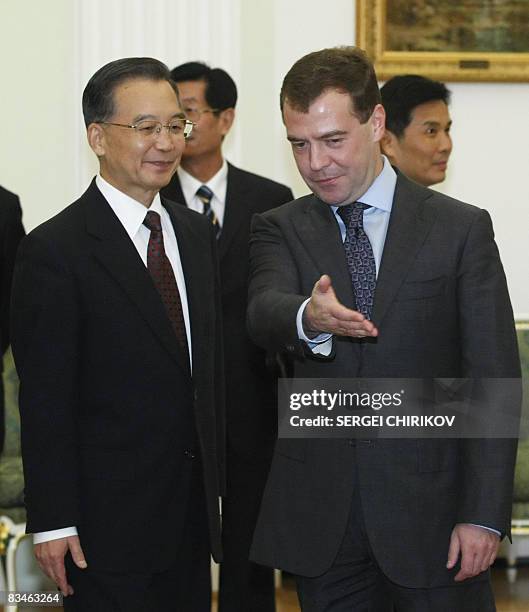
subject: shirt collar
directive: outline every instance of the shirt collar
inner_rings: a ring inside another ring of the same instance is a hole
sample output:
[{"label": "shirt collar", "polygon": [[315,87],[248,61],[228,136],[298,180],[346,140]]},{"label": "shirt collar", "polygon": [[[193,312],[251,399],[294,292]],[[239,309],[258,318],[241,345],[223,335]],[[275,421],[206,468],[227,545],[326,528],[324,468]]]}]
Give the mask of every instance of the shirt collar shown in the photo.
[{"label": "shirt collar", "polygon": [[386,156],[382,155],[383,161],[383,166],[382,170],[364,194],[357,200],[373,208],[380,209],[387,212],[391,211],[397,177],[395,172]]},{"label": "shirt collar", "polygon": [[113,186],[99,175],[96,178],[96,184],[123,226],[130,238],[133,239],[142,225],[147,211],[152,211],[162,215],[162,207],[159,193],[156,194],[151,205],[148,209],[141,203],[135,200]]},{"label": "shirt collar", "polygon": [[[379,209],[386,212],[391,212],[396,184],[397,176],[386,156],[382,154],[383,162],[383,166],[382,170],[372,183],[368,189],[357,201],[365,204],[372,208]],[[336,213],[338,206],[332,206],[333,211]]]},{"label": "shirt collar", "polygon": [[222,194],[226,192],[227,179],[228,173],[228,166],[227,162],[224,158],[222,165],[218,172],[207,182],[203,183],[186,171],[181,166],[177,167],[177,171],[181,186],[186,202],[191,202],[197,191],[202,185],[207,185],[218,199],[223,200]]}]

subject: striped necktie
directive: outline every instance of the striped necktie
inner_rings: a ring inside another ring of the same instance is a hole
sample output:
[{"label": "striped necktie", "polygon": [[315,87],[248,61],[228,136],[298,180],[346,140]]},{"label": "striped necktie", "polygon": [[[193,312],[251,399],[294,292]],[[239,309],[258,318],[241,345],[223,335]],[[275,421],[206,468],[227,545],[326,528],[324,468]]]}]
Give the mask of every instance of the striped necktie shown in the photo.
[{"label": "striped necktie", "polygon": [[203,185],[197,190],[196,194],[203,204],[203,214],[208,217],[215,229],[216,237],[218,238],[220,234],[221,228],[217,217],[211,206],[211,201],[214,195],[211,189],[205,185]]}]

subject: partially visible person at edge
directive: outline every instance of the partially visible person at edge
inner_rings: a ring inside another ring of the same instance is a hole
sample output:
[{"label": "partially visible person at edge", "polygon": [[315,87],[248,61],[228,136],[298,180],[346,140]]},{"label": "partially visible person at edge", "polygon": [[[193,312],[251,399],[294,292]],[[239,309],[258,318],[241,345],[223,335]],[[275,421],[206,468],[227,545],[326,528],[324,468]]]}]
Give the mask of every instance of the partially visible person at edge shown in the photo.
[{"label": "partially visible person at edge", "polygon": [[4,400],[4,392],[2,376],[3,366],[3,357],[10,343],[9,331],[11,288],[16,253],[20,242],[25,233],[22,221],[22,212],[18,196],[4,188],[0,185],[0,343],[1,347],[0,366],[0,455],[4,447],[5,425]]}]

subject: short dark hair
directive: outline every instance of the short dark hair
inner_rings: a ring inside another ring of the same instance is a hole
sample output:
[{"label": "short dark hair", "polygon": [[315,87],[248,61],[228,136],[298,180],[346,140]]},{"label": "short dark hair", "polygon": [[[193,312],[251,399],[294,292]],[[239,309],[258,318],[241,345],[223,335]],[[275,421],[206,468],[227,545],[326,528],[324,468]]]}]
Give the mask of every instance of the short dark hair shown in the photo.
[{"label": "short dark hair", "polygon": [[410,124],[412,112],[418,105],[439,99],[448,105],[450,100],[450,92],[443,83],[418,75],[399,75],[388,80],[381,89],[382,103],[386,112],[386,128],[400,139],[405,129]]},{"label": "short dark hair", "polygon": [[303,57],[295,63],[284,78],[280,95],[280,107],[282,112],[286,101],[294,109],[306,113],[313,101],[328,89],[335,89],[349,94],[351,98],[353,111],[361,123],[365,123],[372,114],[375,106],[381,102],[380,93],[374,68],[364,51],[356,47],[350,46],[342,46],[313,52]]},{"label": "short dark hair", "polygon": [[206,103],[212,108],[221,111],[230,108],[235,108],[237,100],[237,88],[235,83],[229,74],[224,70],[220,68],[211,68],[203,62],[188,62],[175,67],[171,72],[171,77],[175,83],[186,81],[204,81],[206,85],[205,92]]},{"label": "short dark hair", "polygon": [[85,125],[87,126],[93,123],[105,121],[112,117],[115,111],[114,94],[116,87],[126,81],[136,79],[145,79],[155,81],[167,81],[175,91],[178,99],[178,93],[174,84],[171,79],[171,75],[168,67],[157,59],[146,57],[134,57],[119,59],[108,63],[101,68],[90,78],[83,92],[82,105]]}]

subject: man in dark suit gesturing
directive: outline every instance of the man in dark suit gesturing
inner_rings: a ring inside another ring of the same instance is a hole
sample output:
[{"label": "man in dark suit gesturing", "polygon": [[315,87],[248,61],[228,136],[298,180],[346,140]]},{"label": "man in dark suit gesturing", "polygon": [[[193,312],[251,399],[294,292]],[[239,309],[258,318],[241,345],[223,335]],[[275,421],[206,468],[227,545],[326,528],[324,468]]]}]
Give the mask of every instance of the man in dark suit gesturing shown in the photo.
[{"label": "man in dark suit gesturing", "polygon": [[[519,371],[512,312],[488,213],[420,186],[394,171],[378,148],[384,131],[384,113],[373,67],[360,49],[345,47],[311,53],[295,63],[283,81],[281,96],[283,118],[298,168],[313,194],[256,217],[252,225],[250,292],[248,317],[251,336],[269,350],[286,350],[293,356],[295,376],[303,378],[517,378]],[[311,612],[364,610],[409,612],[494,611],[488,568],[495,558],[501,536],[509,533],[515,444],[513,439],[385,439],[284,439],[277,443],[254,540],[253,559],[295,573],[302,610]]]},{"label": "man in dark suit gesturing", "polygon": [[[25,233],[22,221],[22,213],[18,196],[4,188],[0,185],[0,334],[1,356],[5,353],[10,343],[9,332],[10,307],[12,278],[16,254],[19,244]],[[3,364],[0,356],[0,454],[3,448],[5,428],[4,403],[4,395],[3,384],[1,375]]]},{"label": "man in dark suit gesturing", "polygon": [[93,75],[83,93],[83,108],[89,144],[100,161],[100,173],[79,200],[32,232],[22,243],[17,260],[13,291],[12,342],[21,384],[20,401],[28,531],[34,534],[37,560],[64,592],[66,610],[129,611],[150,609],[205,612],[210,610],[209,568],[211,551],[217,560],[221,552],[218,498],[223,492],[224,426],[222,408],[221,326],[216,265],[216,239],[208,220],[159,197],[159,191],[169,180],[179,162],[185,137],[192,125],[185,117],[166,66],[153,58],[130,58],[110,62]]},{"label": "man in dark suit gesturing", "polygon": [[171,182],[162,192],[167,197],[209,216],[215,226],[218,240],[223,318],[226,389],[227,439],[227,496],[223,501],[223,560],[220,571],[219,612],[272,612],[275,608],[272,570],[248,562],[249,550],[262,493],[268,472],[275,435],[275,378],[265,365],[266,353],[248,338],[245,323],[247,300],[248,258],[250,223],[252,215],[270,209],[293,199],[292,192],[286,186],[237,168],[222,158],[222,143],[233,122],[237,97],[236,84],[225,71],[196,62],[190,62],[174,68],[171,73],[178,87],[186,115],[196,123],[193,133],[187,141],[181,164]]}]

